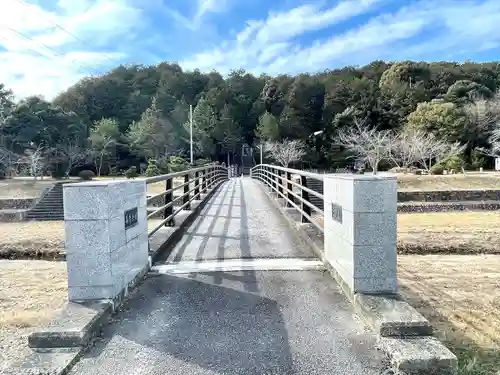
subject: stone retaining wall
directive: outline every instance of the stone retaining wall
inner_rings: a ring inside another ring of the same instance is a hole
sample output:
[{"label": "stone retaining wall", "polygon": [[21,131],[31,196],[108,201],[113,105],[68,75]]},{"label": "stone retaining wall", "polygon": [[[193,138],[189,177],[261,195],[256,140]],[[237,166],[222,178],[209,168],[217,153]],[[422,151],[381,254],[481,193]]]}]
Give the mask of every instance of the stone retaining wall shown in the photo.
[{"label": "stone retaining wall", "polygon": [[463,211],[493,211],[500,210],[500,201],[468,201],[466,202],[410,202],[398,203],[397,211],[400,213],[411,213],[434,212]]},{"label": "stone retaining wall", "polygon": [[398,191],[398,203],[405,202],[461,202],[468,201],[466,202],[491,201],[500,201],[500,190],[452,190],[448,191]]},{"label": "stone retaining wall", "polygon": [[34,203],[36,202],[37,198],[2,198],[4,199],[0,199],[0,210],[7,209],[27,209],[31,208]]}]

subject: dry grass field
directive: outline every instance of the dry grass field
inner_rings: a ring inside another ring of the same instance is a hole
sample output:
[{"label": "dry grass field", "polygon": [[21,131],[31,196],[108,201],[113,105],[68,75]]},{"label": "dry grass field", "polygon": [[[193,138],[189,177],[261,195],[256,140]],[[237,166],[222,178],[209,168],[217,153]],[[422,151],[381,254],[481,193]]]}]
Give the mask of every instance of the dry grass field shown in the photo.
[{"label": "dry grass field", "polygon": [[497,375],[500,367],[500,255],[401,255],[398,262],[400,290],[410,303],[430,321],[436,331],[436,335],[460,358],[460,375]]},{"label": "dry grass field", "polygon": [[468,211],[460,212],[421,213],[398,214],[398,250],[400,254],[425,254],[433,253],[476,254],[481,253],[500,254],[500,211],[482,211],[476,212]]},{"label": "dry grass field", "polygon": [[[399,278],[402,294],[434,325],[437,335],[460,357],[461,375],[497,375],[500,368],[500,212],[484,211],[480,212],[454,212],[398,214],[398,225]],[[64,262],[51,262],[40,260],[0,260],[0,349],[0,364],[19,352],[26,344],[26,336],[31,328],[49,319],[52,313],[63,304],[66,298],[66,271]],[[64,252],[64,222],[23,222],[19,223],[0,223],[0,258],[31,258],[60,259]],[[466,175],[428,176],[404,175],[398,176],[398,189],[405,190],[496,189],[500,187],[500,174],[494,173]],[[154,195],[164,191],[164,182],[148,185],[148,193]],[[16,196],[28,196],[37,189],[20,188]],[[0,197],[5,193],[0,184]],[[183,181],[176,181],[179,186]]]},{"label": "dry grass field", "polygon": [[19,260],[0,260],[0,371],[12,361],[21,356],[27,349],[27,335],[36,327],[49,321],[58,309],[62,307],[67,298],[66,263],[58,262]]},{"label": "dry grass field", "polygon": [[424,191],[447,190],[464,190],[487,189],[500,189],[500,173],[493,172],[483,173],[477,173],[473,172],[468,174],[438,175],[397,174],[398,182],[398,190],[403,191]]}]

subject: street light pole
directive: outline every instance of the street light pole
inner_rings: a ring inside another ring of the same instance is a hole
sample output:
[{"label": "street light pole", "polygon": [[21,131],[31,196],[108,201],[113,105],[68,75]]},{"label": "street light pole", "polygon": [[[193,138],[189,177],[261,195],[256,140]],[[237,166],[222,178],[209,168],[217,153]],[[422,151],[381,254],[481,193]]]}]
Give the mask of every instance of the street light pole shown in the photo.
[{"label": "street light pole", "polygon": [[263,162],[263,146],[262,144],[259,146],[260,150],[260,163],[262,166]]},{"label": "street light pole", "polygon": [[193,120],[192,105],[190,105],[190,112],[189,116],[190,126],[190,162],[192,166],[194,161],[193,158]]}]

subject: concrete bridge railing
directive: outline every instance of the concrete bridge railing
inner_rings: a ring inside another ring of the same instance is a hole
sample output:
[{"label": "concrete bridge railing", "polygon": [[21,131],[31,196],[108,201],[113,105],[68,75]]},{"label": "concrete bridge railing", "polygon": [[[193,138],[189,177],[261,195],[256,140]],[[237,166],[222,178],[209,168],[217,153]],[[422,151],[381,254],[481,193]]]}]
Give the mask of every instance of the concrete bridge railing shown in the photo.
[{"label": "concrete bridge railing", "polygon": [[[300,215],[302,223],[310,223],[323,234],[324,242],[323,260],[331,266],[334,272],[351,294],[362,293],[395,293],[397,289],[397,182],[395,177],[384,175],[352,174],[319,174],[272,165],[261,164],[254,167],[251,171],[251,176],[266,185],[269,190],[285,201],[285,206],[295,209]],[[319,193],[307,186],[308,178],[322,181],[324,194]],[[311,203],[311,195],[324,201],[324,210]]]},{"label": "concrete bridge railing", "polygon": [[[162,237],[161,229],[167,227],[174,227],[181,212],[189,211],[196,202],[206,198],[219,184],[228,178],[227,168],[217,165],[209,165],[188,170],[144,179],[91,181],[64,185],[64,209],[68,280],[68,295],[70,301],[87,301],[104,300],[119,301],[128,291],[151,267],[151,244],[154,236],[158,234],[161,242],[166,241],[172,230]],[[164,191],[148,197],[146,185],[164,183]]]}]

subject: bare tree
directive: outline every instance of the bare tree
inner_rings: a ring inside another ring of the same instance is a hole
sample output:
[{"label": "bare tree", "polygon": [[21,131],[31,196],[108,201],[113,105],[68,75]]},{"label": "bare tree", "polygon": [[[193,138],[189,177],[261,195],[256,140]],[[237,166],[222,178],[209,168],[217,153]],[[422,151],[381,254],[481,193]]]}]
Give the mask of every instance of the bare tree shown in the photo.
[{"label": "bare tree", "polygon": [[288,167],[292,163],[300,160],[306,153],[305,149],[305,145],[301,141],[295,140],[286,140],[286,139],[282,141],[267,143],[266,148],[270,153],[271,158],[284,167]]},{"label": "bare tree", "polygon": [[116,140],[112,139],[103,139],[103,142],[101,143],[99,148],[95,148],[91,151],[92,159],[97,171],[97,175],[100,176],[103,164],[104,158],[110,154],[110,149],[117,144]]},{"label": "bare tree", "polygon": [[440,162],[439,161],[448,159],[452,157],[460,154],[465,150],[466,146],[459,143],[460,142],[449,143],[436,137],[433,133],[427,133],[413,139],[416,152],[416,157],[419,163],[425,170],[430,171],[434,161]]},{"label": "bare tree", "polygon": [[78,142],[72,142],[58,147],[58,154],[64,158],[67,164],[66,165],[65,176],[69,177],[70,172],[75,168],[83,165],[88,162],[91,155],[91,151],[87,149],[78,145]]},{"label": "bare tree", "polygon": [[473,97],[471,102],[464,107],[465,112],[467,119],[467,137],[469,141],[473,141],[480,137],[482,134],[491,132],[500,119],[500,92],[497,92],[493,98],[488,99],[478,96]]},{"label": "bare tree", "polygon": [[26,150],[26,157],[25,159],[28,163],[30,174],[34,177],[35,181],[40,174],[41,178],[43,180],[43,173],[47,167],[46,160],[44,153],[45,150],[43,146],[39,145],[35,148]]},{"label": "bare tree", "polygon": [[387,145],[388,149],[388,157],[390,161],[399,168],[407,169],[419,160],[417,148],[417,143],[425,137],[425,133],[421,131],[409,132],[403,131],[399,133],[390,135]]},{"label": "bare tree", "polygon": [[17,161],[18,163],[19,156],[13,152],[4,147],[0,147],[0,177],[1,179],[2,175],[8,176],[14,168],[12,167],[16,165]]},{"label": "bare tree", "polygon": [[379,164],[382,160],[390,157],[391,144],[394,140],[394,136],[392,132],[385,130],[380,132],[375,128],[368,128],[366,125],[367,117],[363,121],[354,116],[353,121],[354,126],[349,128],[344,128],[339,132],[337,140],[339,144],[343,146],[355,155],[359,161],[370,166],[375,174],[377,173]]}]

